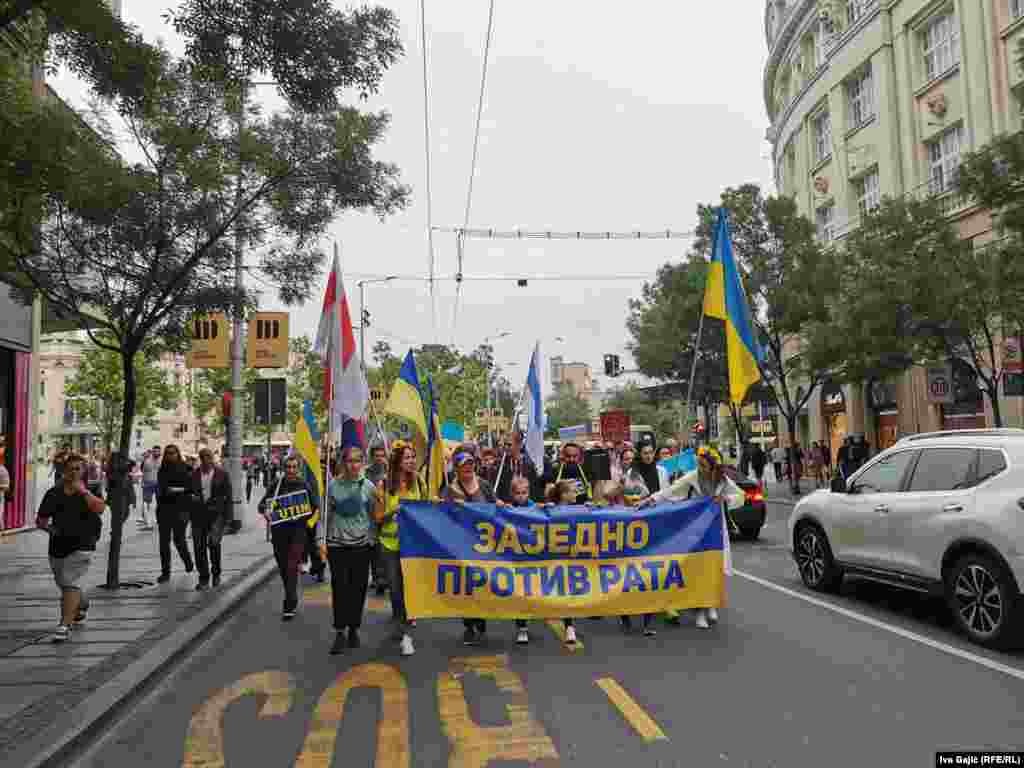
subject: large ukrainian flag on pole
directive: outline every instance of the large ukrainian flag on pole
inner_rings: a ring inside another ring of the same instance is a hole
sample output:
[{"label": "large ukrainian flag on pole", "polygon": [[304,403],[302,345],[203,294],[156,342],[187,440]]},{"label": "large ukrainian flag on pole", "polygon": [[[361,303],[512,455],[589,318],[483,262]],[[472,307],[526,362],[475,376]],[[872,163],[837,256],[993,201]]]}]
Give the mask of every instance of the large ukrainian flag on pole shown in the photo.
[{"label": "large ukrainian flag on pole", "polygon": [[704,315],[724,320],[727,345],[727,357],[731,400],[737,405],[741,404],[750,386],[761,379],[758,363],[763,360],[763,352],[757,340],[749,305],[740,274],[735,261],[728,222],[728,212],[723,206],[718,212],[712,256],[709,266],[704,302]]},{"label": "large ukrainian flag on pole", "polygon": [[422,461],[426,459],[425,453],[428,437],[428,433],[424,409],[414,357],[410,349],[400,370],[399,375],[392,387],[384,412],[407,421],[418,434],[415,441],[419,448],[418,459]]}]

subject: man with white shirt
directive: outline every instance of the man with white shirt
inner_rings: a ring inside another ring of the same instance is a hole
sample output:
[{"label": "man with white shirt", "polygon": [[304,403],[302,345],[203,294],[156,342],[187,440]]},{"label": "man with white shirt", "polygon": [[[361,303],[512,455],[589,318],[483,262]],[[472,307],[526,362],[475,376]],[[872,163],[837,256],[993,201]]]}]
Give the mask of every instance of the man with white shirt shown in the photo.
[{"label": "man with white shirt", "polygon": [[199,452],[200,465],[193,475],[193,491],[196,501],[191,516],[195,561],[199,579],[196,589],[202,591],[210,586],[211,574],[213,587],[219,586],[221,573],[221,540],[228,517],[232,500],[230,479],[225,471],[214,464],[212,452],[206,447]]}]

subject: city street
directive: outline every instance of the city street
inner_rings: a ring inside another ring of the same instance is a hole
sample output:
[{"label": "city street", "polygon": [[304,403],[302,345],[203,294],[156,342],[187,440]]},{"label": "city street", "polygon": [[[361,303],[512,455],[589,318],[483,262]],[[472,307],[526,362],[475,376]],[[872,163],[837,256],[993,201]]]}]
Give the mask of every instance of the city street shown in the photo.
[{"label": "city street", "polygon": [[1024,694],[1024,655],[990,653],[970,646],[953,633],[942,606],[879,587],[849,584],[839,597],[823,597],[803,590],[784,544],[784,522],[791,505],[773,501],[760,542],[736,544],[730,603],[717,630],[699,631],[687,616],[679,628],[659,623],[657,637],[624,636],[613,619],[581,621],[582,647],[567,650],[551,627],[534,621],[529,647],[516,646],[511,622],[493,622],[486,646],[464,648],[459,621],[423,621],[416,630],[417,655],[403,659],[387,639],[390,610],[386,599],[370,597],[362,648],[337,657],[327,653],[332,638],[328,586],[308,582],[299,616],[292,624],[279,621],[280,583],[275,577],[240,606],[236,614],[144,697],[124,710],[130,714],[76,761],[75,765],[218,766],[486,766],[564,765],[697,766],[932,766],[937,749],[1020,748],[1024,718],[1018,704]]}]

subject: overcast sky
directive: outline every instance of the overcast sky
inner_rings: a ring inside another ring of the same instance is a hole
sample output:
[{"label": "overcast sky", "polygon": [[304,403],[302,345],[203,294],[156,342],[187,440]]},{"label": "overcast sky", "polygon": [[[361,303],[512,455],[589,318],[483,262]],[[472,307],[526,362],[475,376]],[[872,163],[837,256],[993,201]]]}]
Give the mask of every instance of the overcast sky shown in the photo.
[{"label": "overcast sky", "polygon": [[[470,227],[574,231],[693,230],[697,203],[713,201],[724,187],[754,181],[768,187],[772,176],[761,85],[764,60],[763,3],[743,0],[707,4],[636,0],[629,4],[539,0],[496,0],[492,41]],[[515,384],[524,374],[533,343],[540,338],[545,353],[590,363],[601,375],[603,353],[618,352],[627,367],[627,303],[662,263],[680,258],[689,244],[684,241],[599,242],[467,240],[465,276],[507,276],[505,281],[465,280],[457,322],[453,329],[454,279],[436,283],[437,327],[426,282],[410,279],[365,288],[374,324],[367,332],[366,349],[383,338],[401,355],[412,344],[443,342],[471,350],[487,336],[506,331],[513,335],[495,343],[498,364],[519,363],[506,372]],[[347,214],[336,220],[323,247],[339,242],[353,316],[358,317],[356,279],[393,274],[422,278],[428,273],[422,66],[418,0],[390,0],[401,24],[407,55],[387,73],[378,96],[366,107],[391,111],[394,124],[376,156],[398,164],[414,195],[409,209],[380,223],[373,215]],[[463,221],[487,19],[487,2],[426,0],[432,147],[434,225],[460,226]],[[175,0],[124,0],[123,15],[148,37],[180,50],[180,43],[161,18]],[[323,288],[311,303],[291,310],[291,334],[315,336]],[[435,234],[437,273],[451,278],[456,268],[455,235]],[[519,289],[514,278],[532,276],[632,276],[623,280],[533,280]],[[73,104],[82,104],[82,89],[63,75],[50,83]],[[269,299],[265,309],[281,308]]]}]

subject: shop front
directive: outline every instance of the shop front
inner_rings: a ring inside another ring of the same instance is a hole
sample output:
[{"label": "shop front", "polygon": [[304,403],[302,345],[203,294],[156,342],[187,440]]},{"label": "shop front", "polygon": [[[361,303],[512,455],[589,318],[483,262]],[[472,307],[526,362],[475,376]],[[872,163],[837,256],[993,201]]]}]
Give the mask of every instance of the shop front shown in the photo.
[{"label": "shop front", "polygon": [[881,451],[887,449],[897,442],[899,434],[899,414],[897,390],[892,381],[878,377],[874,377],[868,382],[867,391],[868,404],[874,424],[875,440],[875,451]]},{"label": "shop front", "polygon": [[828,379],[823,383],[820,396],[822,422],[825,428],[826,440],[829,446],[833,462],[835,463],[839,449],[848,433],[848,422],[846,398],[842,386],[833,379]]},{"label": "shop front", "polygon": [[971,365],[959,358],[953,358],[952,363],[953,395],[953,404],[942,404],[942,430],[982,428],[988,427],[985,411],[984,395],[978,384],[977,375]]},{"label": "shop front", "polygon": [[29,391],[32,339],[32,308],[19,301],[9,286],[0,282],[0,349],[0,433],[3,437],[4,455],[3,461],[10,478],[10,485],[0,507],[0,529],[8,530],[26,527],[28,495],[27,465],[30,460],[29,425],[31,414]]}]

